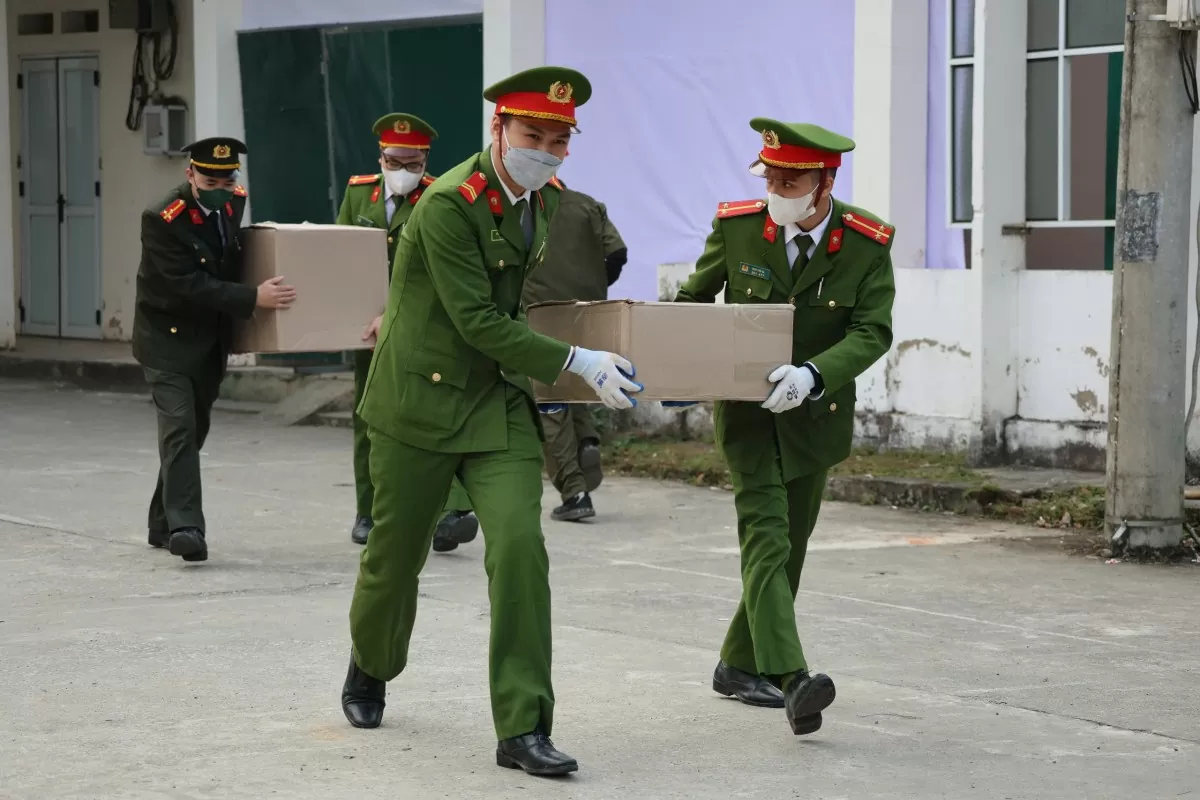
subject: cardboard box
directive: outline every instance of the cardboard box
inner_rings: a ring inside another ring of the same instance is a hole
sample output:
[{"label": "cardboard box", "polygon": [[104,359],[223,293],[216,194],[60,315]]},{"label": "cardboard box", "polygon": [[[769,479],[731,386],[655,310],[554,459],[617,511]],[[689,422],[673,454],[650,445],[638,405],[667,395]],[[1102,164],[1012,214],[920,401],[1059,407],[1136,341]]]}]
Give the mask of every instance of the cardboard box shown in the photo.
[{"label": "cardboard box", "polygon": [[304,224],[279,224],[267,222],[244,229],[243,283],[255,286],[272,277],[284,275],[284,283],[296,287],[296,301],[286,310],[257,309],[253,319],[238,323],[234,343],[234,353],[324,352],[363,349],[371,346],[361,340],[363,330],[385,307],[388,292],[386,231],[355,226]]},{"label": "cardboard box", "polygon": [[[777,367],[791,361],[794,308],[790,305],[752,304],[730,305],[648,302],[616,300],[586,303],[552,302],[529,307],[528,322],[532,329],[573,345],[621,354],[635,364],[637,381],[646,387],[638,400],[765,400],[772,387],[767,376]],[[553,387],[534,382],[538,399],[550,402],[597,402],[595,393],[580,377],[566,372]]]}]

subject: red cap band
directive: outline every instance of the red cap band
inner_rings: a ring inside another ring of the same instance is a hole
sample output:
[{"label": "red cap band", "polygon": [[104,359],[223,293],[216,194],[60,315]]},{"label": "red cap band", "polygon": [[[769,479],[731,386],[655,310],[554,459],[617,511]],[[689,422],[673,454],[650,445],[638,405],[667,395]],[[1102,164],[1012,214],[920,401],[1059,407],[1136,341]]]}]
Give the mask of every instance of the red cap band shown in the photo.
[{"label": "red cap band", "polygon": [[575,103],[572,97],[573,89],[567,84],[555,82],[548,92],[515,92],[498,97],[496,101],[496,113],[561,122],[574,126],[576,122],[575,111]]},{"label": "red cap band", "polygon": [[780,143],[775,147],[764,146],[760,152],[759,157],[763,163],[774,167],[790,169],[822,169],[840,167],[842,159],[841,154],[798,145],[793,145]]}]

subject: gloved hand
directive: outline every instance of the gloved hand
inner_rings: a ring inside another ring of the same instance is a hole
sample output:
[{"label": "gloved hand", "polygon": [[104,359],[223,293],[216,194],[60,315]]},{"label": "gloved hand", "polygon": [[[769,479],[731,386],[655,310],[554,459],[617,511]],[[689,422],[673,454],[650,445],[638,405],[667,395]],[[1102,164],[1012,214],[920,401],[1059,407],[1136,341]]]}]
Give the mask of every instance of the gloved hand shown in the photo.
[{"label": "gloved hand", "polygon": [[536,405],[540,414],[552,414],[568,411],[568,405],[564,403],[542,403]]},{"label": "gloved hand", "polygon": [[603,404],[608,408],[616,410],[632,408],[637,405],[637,400],[628,395],[643,391],[643,386],[630,380],[636,373],[634,366],[626,359],[613,353],[594,351],[575,346],[566,366],[567,370],[582,377],[594,390]]},{"label": "gloved hand", "polygon": [[775,413],[782,413],[800,406],[813,390],[815,385],[815,380],[811,371],[804,366],[783,365],[770,374],[768,379],[776,385],[762,407]]},{"label": "gloved hand", "polygon": [[674,410],[680,410],[692,407],[700,404],[696,401],[661,401],[660,405],[665,409]]}]

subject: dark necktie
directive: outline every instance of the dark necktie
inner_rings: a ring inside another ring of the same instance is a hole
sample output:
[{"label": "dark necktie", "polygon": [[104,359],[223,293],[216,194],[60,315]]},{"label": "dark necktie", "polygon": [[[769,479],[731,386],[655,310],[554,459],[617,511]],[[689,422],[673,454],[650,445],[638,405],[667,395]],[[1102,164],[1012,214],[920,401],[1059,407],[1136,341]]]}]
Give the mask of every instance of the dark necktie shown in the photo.
[{"label": "dark necktie", "polygon": [[792,265],[792,274],[794,278],[798,278],[809,261],[808,252],[812,244],[812,237],[808,234],[801,234],[793,238],[798,247],[798,253],[796,258]]},{"label": "dark necktie", "polygon": [[530,248],[532,243],[534,232],[534,223],[528,199],[521,199],[516,203],[515,207],[520,215],[520,220],[524,238],[526,250]]},{"label": "dark necktie", "polygon": [[219,257],[223,253],[224,239],[220,211],[214,211],[208,214],[208,221],[215,234],[217,247],[217,253]]}]

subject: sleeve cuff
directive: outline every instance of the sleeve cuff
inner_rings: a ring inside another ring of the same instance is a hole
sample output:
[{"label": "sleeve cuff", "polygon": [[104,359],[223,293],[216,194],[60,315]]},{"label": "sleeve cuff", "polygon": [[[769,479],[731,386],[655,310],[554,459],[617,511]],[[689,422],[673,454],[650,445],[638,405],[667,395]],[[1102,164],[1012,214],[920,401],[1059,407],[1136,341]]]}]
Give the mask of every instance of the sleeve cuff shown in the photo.
[{"label": "sleeve cuff", "polygon": [[814,401],[819,400],[825,393],[825,387],[823,379],[818,369],[810,362],[805,362],[802,366],[809,369],[814,379],[814,388],[807,398]]}]

